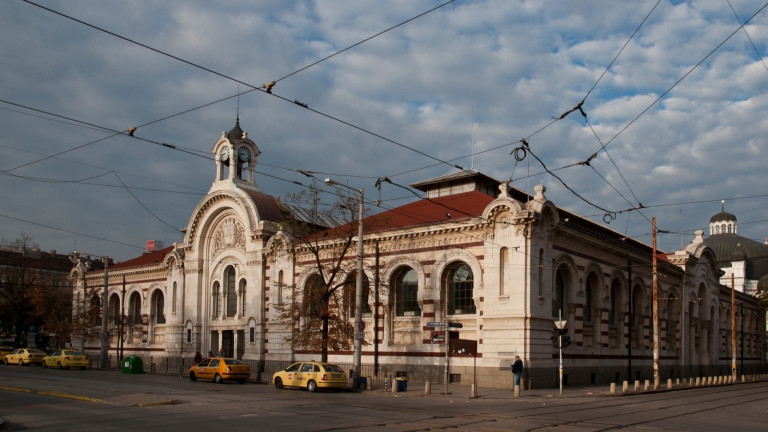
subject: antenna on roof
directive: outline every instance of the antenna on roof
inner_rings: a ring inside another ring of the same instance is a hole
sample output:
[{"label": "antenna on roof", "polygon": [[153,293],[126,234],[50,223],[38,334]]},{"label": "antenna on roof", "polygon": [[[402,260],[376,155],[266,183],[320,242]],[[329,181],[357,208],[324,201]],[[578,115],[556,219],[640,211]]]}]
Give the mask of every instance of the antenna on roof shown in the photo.
[{"label": "antenna on roof", "polygon": [[237,87],[237,109],[236,113],[237,117],[237,123],[239,123],[239,95],[240,97],[239,84]]},{"label": "antenna on roof", "polygon": [[474,170],[474,104],[472,107],[472,115],[471,144],[471,169]]}]

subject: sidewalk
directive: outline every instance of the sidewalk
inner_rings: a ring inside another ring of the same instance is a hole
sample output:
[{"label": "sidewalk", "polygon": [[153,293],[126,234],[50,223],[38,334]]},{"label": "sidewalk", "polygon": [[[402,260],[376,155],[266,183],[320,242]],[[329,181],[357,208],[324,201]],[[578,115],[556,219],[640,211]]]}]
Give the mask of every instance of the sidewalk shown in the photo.
[{"label": "sidewalk", "polygon": [[[558,388],[553,388],[522,390],[517,398],[513,390],[508,388],[501,388],[479,387],[477,391],[477,398],[486,399],[545,398],[591,397],[628,395],[619,393],[611,395],[609,385],[600,386],[565,387],[561,395]],[[392,392],[391,388],[385,389],[379,386],[365,392],[380,394],[389,394],[401,397],[462,397],[471,398],[471,385],[452,383],[448,385],[448,395],[444,395],[445,389],[444,384],[432,383],[430,395],[425,393],[425,382],[407,381],[407,392]],[[649,392],[629,392],[635,394]]]}]

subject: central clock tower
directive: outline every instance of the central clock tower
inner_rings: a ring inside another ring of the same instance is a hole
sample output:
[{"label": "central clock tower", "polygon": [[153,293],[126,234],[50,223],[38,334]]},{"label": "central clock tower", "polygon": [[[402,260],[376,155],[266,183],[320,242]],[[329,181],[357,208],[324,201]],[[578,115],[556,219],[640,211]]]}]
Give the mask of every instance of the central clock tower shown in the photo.
[{"label": "central clock tower", "polygon": [[250,189],[259,190],[254,177],[256,159],[261,152],[253,141],[248,138],[248,134],[240,128],[238,116],[235,127],[228,132],[223,131],[221,136],[216,142],[212,151],[215,157],[216,165],[216,177],[214,186],[220,183],[236,184]]}]

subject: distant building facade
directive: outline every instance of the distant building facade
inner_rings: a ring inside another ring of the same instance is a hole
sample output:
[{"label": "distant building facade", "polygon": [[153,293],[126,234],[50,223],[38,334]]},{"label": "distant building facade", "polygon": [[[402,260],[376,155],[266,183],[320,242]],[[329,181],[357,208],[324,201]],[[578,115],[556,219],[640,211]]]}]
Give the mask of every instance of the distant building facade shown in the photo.
[{"label": "distant building facade", "polygon": [[[566,385],[652,378],[654,326],[658,324],[661,378],[730,373],[730,288],[720,284],[721,275],[713,249],[699,242],[672,254],[657,253],[659,322],[653,324],[653,248],[558,207],[546,197],[545,186],[536,186],[533,197],[473,170],[469,170],[411,185],[425,193],[427,198],[371,217],[388,223],[364,234],[365,279],[368,285],[362,361],[366,375],[379,363],[381,375],[405,372],[409,378],[441,382],[445,376],[446,361],[443,329],[434,323],[452,323],[449,336],[469,349],[450,355],[449,379],[482,386],[503,387],[511,386],[511,365],[516,354],[526,363],[524,379],[539,387],[558,385],[558,350],[553,344],[554,320],[566,320],[571,345],[563,350]],[[239,124],[214,142],[216,176],[211,188],[192,213],[182,242],[109,267],[109,317],[128,316],[125,353],[162,358],[185,358],[189,364],[196,352],[224,350],[225,354],[247,360],[267,370],[295,360],[318,358],[320,353],[297,350],[287,341],[302,322],[281,319],[278,305],[295,301],[317,274],[308,254],[282,234],[279,201],[259,190],[252,175],[259,149],[240,128]],[[765,320],[753,297],[739,293],[745,327],[738,343],[743,344],[745,370],[765,368]],[[77,290],[83,294],[103,285],[103,274],[87,270],[82,263],[71,271]],[[354,254],[348,257],[340,280],[354,280],[357,268]],[[329,353],[329,360],[346,365],[353,363],[351,351]],[[98,352],[98,340],[83,340],[84,350]],[[343,299],[338,310],[351,310]],[[118,337],[116,333],[109,347],[113,351]]]}]

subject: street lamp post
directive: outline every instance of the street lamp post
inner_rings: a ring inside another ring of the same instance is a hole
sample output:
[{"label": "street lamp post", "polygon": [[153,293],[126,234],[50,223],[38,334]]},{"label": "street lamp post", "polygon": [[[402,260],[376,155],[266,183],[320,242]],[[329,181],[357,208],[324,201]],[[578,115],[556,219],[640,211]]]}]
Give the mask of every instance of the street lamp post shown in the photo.
[{"label": "street lamp post", "polygon": [[[358,236],[357,265],[358,264],[356,287],[355,314],[354,321],[355,332],[354,341],[353,376],[353,388],[357,389],[360,385],[361,356],[362,342],[364,338],[364,322],[362,321],[363,285],[363,237],[364,233],[363,226],[364,198],[364,189],[360,187],[359,192],[360,196],[359,209]],[[330,185],[342,186],[350,190],[356,190],[327,177],[324,182]]]}]

